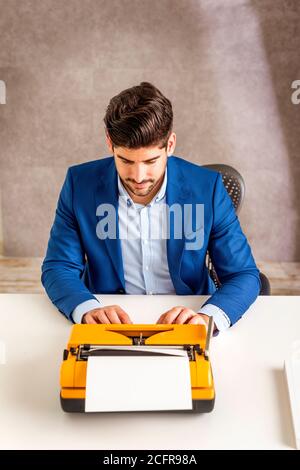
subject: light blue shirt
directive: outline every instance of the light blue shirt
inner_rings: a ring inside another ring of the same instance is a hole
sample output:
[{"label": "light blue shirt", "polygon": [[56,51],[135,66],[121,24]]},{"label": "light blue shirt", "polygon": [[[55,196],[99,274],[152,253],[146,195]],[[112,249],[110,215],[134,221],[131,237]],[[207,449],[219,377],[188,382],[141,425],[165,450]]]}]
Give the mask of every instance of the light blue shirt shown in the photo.
[{"label": "light blue shirt", "polygon": [[[149,295],[162,294],[176,294],[169,272],[167,256],[167,214],[165,209],[166,204],[167,167],[161,188],[148,205],[134,203],[122,183],[118,174],[119,206],[118,210],[119,220],[119,233],[121,244],[126,294],[145,294]],[[213,316],[216,327],[220,332],[230,327],[230,320],[223,310],[213,304],[206,304],[197,312]],[[95,299],[91,299],[80,304],[74,309],[72,316],[75,323],[81,323],[82,316],[90,310],[99,308],[103,305]]]}]

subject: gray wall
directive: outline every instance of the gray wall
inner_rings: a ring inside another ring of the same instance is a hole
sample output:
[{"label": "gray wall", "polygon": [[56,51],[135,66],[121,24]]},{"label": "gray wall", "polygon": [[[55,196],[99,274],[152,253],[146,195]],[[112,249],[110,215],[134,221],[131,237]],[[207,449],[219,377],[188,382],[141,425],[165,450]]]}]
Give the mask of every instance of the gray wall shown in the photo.
[{"label": "gray wall", "polygon": [[3,253],[8,256],[44,256],[59,191],[68,166],[109,155],[105,144],[102,118],[110,98],[124,89],[145,80],[153,82],[173,102],[175,117],[174,130],[177,134],[176,155],[201,164],[218,162],[227,163],[237,168],[244,176],[247,190],[245,203],[240,216],[242,226],[249,239],[257,260],[300,261],[299,231],[300,184],[299,131],[300,106],[291,104],[291,83],[300,77],[300,1],[276,0],[74,0],[0,0],[0,79],[5,81],[7,88],[7,103],[0,106],[0,243],[3,237]]}]

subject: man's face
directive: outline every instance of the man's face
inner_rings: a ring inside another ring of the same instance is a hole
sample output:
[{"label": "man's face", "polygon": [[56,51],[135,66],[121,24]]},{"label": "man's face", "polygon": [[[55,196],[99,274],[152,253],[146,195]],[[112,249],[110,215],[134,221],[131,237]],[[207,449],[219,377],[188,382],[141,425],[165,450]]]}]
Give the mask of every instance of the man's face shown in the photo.
[{"label": "man's face", "polygon": [[155,195],[158,191],[163,181],[168,155],[171,155],[175,147],[176,136],[172,132],[168,142],[167,148],[160,149],[159,146],[136,149],[130,149],[123,147],[115,147],[112,150],[111,142],[107,139],[108,146],[114,155],[116,168],[122,182],[130,196],[137,202]]}]

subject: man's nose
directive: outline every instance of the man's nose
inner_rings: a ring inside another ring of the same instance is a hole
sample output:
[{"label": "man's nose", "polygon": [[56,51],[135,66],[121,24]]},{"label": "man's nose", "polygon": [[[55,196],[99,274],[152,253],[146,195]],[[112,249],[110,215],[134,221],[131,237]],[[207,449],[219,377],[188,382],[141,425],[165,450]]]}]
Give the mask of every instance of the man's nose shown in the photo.
[{"label": "man's nose", "polygon": [[145,169],[140,166],[137,166],[133,171],[132,178],[136,183],[141,183],[145,178],[146,180],[146,173]]}]

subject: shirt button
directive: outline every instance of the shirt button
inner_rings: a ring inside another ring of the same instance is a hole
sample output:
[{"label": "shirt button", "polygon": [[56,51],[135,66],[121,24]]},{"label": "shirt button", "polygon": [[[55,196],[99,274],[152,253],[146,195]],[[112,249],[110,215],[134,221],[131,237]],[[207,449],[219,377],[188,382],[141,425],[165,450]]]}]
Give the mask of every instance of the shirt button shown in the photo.
[{"label": "shirt button", "polygon": [[151,295],[154,293],[151,291],[148,293]]},{"label": "shirt button", "polygon": [[149,242],[147,240],[143,240],[143,243],[146,244]]},{"label": "shirt button", "polygon": [[147,272],[149,269],[149,267],[147,265],[146,268]]}]

